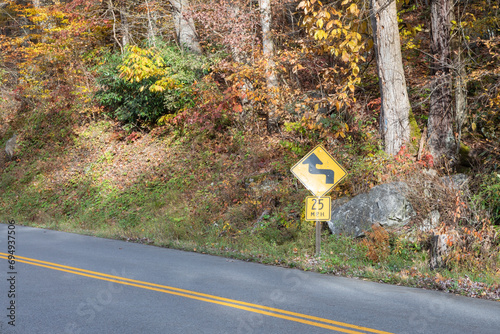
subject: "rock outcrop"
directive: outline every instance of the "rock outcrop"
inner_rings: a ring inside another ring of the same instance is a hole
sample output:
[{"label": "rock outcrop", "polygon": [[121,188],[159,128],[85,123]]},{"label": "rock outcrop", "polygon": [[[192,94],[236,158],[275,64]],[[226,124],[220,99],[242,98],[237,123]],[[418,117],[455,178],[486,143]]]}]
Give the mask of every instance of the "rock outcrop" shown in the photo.
[{"label": "rock outcrop", "polygon": [[368,193],[358,195],[346,202],[345,199],[341,199],[344,203],[340,205],[335,201],[332,206],[333,207],[331,220],[327,222],[328,226],[332,233],[349,235],[355,237],[363,236],[365,231],[369,230],[372,224],[377,223],[385,227],[399,227],[407,224],[414,214],[414,210],[404,194],[408,186],[402,182],[394,182],[373,187]]}]

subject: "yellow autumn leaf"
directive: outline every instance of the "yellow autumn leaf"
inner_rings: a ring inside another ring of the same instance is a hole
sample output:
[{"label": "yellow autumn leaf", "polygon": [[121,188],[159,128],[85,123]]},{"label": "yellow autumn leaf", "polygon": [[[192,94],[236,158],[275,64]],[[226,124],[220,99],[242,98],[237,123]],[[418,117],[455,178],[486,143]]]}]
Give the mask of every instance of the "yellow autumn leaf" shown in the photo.
[{"label": "yellow autumn leaf", "polygon": [[356,76],[359,74],[359,67],[354,63],[353,63],[354,65],[352,67],[352,73],[355,77]]},{"label": "yellow autumn leaf", "polygon": [[164,87],[157,85],[156,88],[156,92],[162,92],[166,89]]},{"label": "yellow autumn leaf", "polygon": [[324,23],[323,19],[319,19],[316,23],[316,24],[321,30],[323,27]]},{"label": "yellow autumn leaf", "polygon": [[356,40],[352,40],[348,42],[347,45],[351,51],[356,51],[357,44]]},{"label": "yellow autumn leaf", "polygon": [[359,11],[357,5],[354,3],[352,3],[349,8],[348,10],[351,14],[356,15],[360,12]]},{"label": "yellow autumn leaf", "polygon": [[342,53],[342,61],[347,62],[349,61],[349,56],[345,50]]},{"label": "yellow autumn leaf", "polygon": [[327,33],[323,30],[317,30],[314,35],[314,38],[317,40],[321,40],[326,38],[327,37]]},{"label": "yellow autumn leaf", "polygon": [[325,30],[330,30],[332,27],[334,23],[334,20],[332,20],[328,22],[325,28],[327,29]]},{"label": "yellow autumn leaf", "polygon": [[292,71],[293,73],[297,73],[300,69],[301,70],[305,68],[300,64],[297,64],[297,65],[293,67]]}]

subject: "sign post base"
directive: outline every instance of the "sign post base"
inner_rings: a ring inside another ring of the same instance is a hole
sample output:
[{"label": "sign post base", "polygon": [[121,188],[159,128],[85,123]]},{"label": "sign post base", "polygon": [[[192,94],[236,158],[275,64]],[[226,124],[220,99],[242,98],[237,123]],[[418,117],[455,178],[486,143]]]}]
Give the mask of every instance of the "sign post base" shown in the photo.
[{"label": "sign post base", "polygon": [[320,254],[321,250],[321,236],[322,222],[320,221],[316,221],[316,256],[317,258]]}]

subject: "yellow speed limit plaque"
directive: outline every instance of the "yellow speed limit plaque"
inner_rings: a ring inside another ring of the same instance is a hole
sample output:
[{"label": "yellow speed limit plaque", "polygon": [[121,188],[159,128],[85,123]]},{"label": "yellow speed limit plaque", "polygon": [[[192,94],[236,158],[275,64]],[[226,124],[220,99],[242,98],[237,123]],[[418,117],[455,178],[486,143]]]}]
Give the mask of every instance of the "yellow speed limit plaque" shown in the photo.
[{"label": "yellow speed limit plaque", "polygon": [[331,216],[331,197],[327,196],[321,197],[308,196],[306,199],[306,208],[305,213],[306,211],[305,220],[308,221],[326,221],[330,220]]}]

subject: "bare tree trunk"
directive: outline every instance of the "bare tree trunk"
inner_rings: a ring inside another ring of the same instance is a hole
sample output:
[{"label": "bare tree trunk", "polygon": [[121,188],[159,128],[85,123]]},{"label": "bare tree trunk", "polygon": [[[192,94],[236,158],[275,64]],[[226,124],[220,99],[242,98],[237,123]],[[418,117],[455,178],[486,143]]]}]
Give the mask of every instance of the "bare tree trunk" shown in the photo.
[{"label": "bare tree trunk", "polygon": [[430,151],[437,166],[451,161],[454,165],[456,154],[456,139],[454,135],[453,126],[454,115],[453,111],[451,81],[450,69],[451,67],[450,44],[450,26],[451,0],[431,0],[431,53],[433,57],[431,68],[431,73],[434,77],[432,81],[431,87],[430,108],[428,122],[428,143]]},{"label": "bare tree trunk", "polygon": [[455,61],[455,67],[457,72],[455,79],[455,121],[457,134],[456,143],[456,147],[457,155],[460,145],[463,124],[467,115],[467,92],[466,73],[464,60],[462,56],[463,51],[460,45],[457,51],[458,55]]},{"label": "bare tree trunk", "polygon": [[202,50],[199,44],[195,28],[194,21],[192,18],[188,18],[184,15],[187,7],[188,7],[188,0],[169,0],[174,9],[173,15],[177,38],[181,48],[186,48],[196,53],[202,53]]},{"label": "bare tree trunk", "polygon": [[125,49],[128,44],[130,44],[130,34],[128,18],[128,14],[124,8],[123,8],[119,10],[121,23],[122,42],[121,44]]},{"label": "bare tree trunk", "polygon": [[[272,39],[271,24],[272,18],[270,0],[259,0],[260,9],[260,13],[262,32],[263,54],[266,64],[266,76],[267,88],[272,98],[274,98],[277,92],[278,82],[275,71],[275,64],[273,59],[274,53],[274,44]],[[268,106],[269,108],[267,118],[267,128],[269,133],[275,132],[278,127],[278,119],[274,105],[272,103]]]},{"label": "bare tree trunk", "polygon": [[40,8],[45,7],[54,3],[52,1],[42,0],[33,0],[32,2],[34,7],[36,8]]},{"label": "bare tree trunk", "polygon": [[385,146],[385,152],[392,155],[396,155],[404,144],[408,142],[410,134],[409,119],[410,105],[406,88],[405,76],[402,63],[401,48],[399,32],[398,28],[396,2],[393,0],[371,0],[371,19],[374,41],[374,48],[376,55],[378,73],[381,96],[380,130]]},{"label": "bare tree trunk", "polygon": [[[455,36],[452,36],[452,49],[455,50],[453,60],[453,67],[454,71],[453,75],[454,79],[455,107],[455,126],[457,135],[456,142],[457,157],[459,152],[463,124],[467,115],[467,96],[466,61],[467,57],[464,48],[461,44],[465,42],[462,29],[458,29]],[[456,20],[453,8],[452,10],[452,19]],[[459,10],[459,6],[454,7]]]},{"label": "bare tree trunk", "polygon": [[116,17],[113,10],[113,6],[111,0],[107,2],[108,3],[110,7],[112,16],[113,18],[113,26],[112,24],[113,38],[119,46],[122,54],[124,51],[122,45],[118,39],[117,37],[116,30]]},{"label": "bare tree trunk", "polygon": [[263,53],[264,57],[266,60],[266,66],[267,84],[268,88],[274,88],[278,86],[278,81],[275,72],[275,64],[273,59],[274,53],[274,43],[272,38],[271,23],[272,18],[271,13],[271,9],[270,0],[260,0],[260,10],[262,31]]},{"label": "bare tree trunk", "polygon": [[147,14],[148,21],[147,36],[148,41],[151,46],[156,46],[156,40],[155,42],[156,34],[156,21],[154,18],[154,12],[151,12],[148,0],[146,0]]}]

